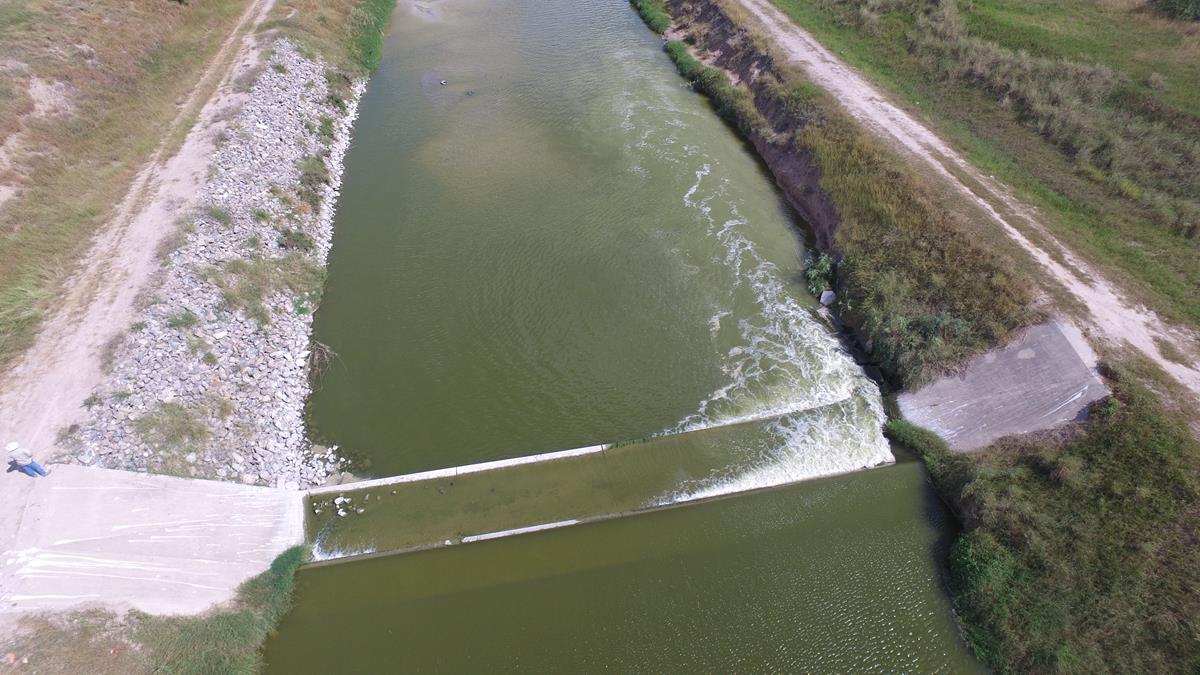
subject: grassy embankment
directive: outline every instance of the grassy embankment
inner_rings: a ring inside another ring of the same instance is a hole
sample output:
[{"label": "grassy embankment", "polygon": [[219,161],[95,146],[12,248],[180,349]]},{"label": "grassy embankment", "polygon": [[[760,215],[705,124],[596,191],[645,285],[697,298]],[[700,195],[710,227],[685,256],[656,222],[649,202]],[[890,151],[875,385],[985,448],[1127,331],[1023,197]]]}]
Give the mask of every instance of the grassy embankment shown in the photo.
[{"label": "grassy embankment", "polygon": [[[131,611],[123,616],[100,610],[23,618],[22,629],[7,639],[3,650],[29,662],[18,667],[35,672],[143,673],[255,673],[261,668],[260,646],[290,605],[295,571],[305,560],[306,550],[299,546],[282,553],[267,571],[243,584],[233,602],[196,617],[159,617]],[[368,75],[379,64],[384,30],[394,8],[396,0],[340,0],[333,2],[314,0],[278,1],[264,30],[274,29],[296,41],[304,50],[327,61],[335,104],[346,95],[353,80]],[[97,202],[90,227],[102,222],[102,209],[112,208],[102,197],[115,200],[127,184],[137,158],[147,156],[157,137],[167,132],[167,123],[135,137],[144,151],[140,155],[127,147],[130,166],[124,184],[114,179],[108,190],[90,197]],[[5,323],[0,339],[0,363],[22,345],[36,324],[36,315],[22,326]],[[191,34],[176,25],[185,34],[165,37],[147,31],[135,40],[124,34],[125,41],[138,44],[166,40],[171,55],[170,67],[180,67],[177,61],[201,58],[171,41]],[[126,90],[140,91],[144,87],[165,86],[166,82],[137,70],[126,73]],[[22,236],[19,228],[3,241],[0,275],[11,273],[9,263],[19,262],[13,248]],[[91,102],[101,114],[130,117],[129,109],[100,98]],[[28,18],[9,13],[0,5],[0,32],[7,27],[24,25]],[[21,306],[5,285],[0,317]],[[74,149],[85,163],[95,158],[86,153],[90,146],[55,148],[62,153]],[[77,249],[60,248],[55,261],[66,261]],[[178,79],[182,72],[160,64],[151,68],[155,72],[164,69]],[[33,298],[24,298],[26,312],[38,309]],[[192,3],[214,10],[222,3]],[[146,20],[145,31],[158,27],[153,21]],[[116,127],[100,129],[106,134],[115,134]],[[145,125],[145,118],[137,118],[137,125]],[[227,9],[240,5],[229,0]],[[52,210],[53,205],[42,204],[40,208]]]},{"label": "grassy embankment", "polygon": [[[120,0],[98,0],[82,3],[59,0],[32,0],[0,3],[0,83],[0,144],[8,142],[8,157],[0,160],[0,193],[14,188],[18,193],[0,205],[0,368],[5,366],[30,343],[45,313],[95,230],[109,218],[141,165],[166,138],[178,140],[186,129],[173,128],[179,107],[247,4],[246,0],[211,0],[185,5],[171,2],[131,3]],[[42,106],[48,114],[37,115],[33,92],[53,91]],[[182,127],[195,111],[184,111]],[[34,83],[45,83],[49,86],[30,89]]]},{"label": "grassy embankment", "polygon": [[949,563],[956,605],[970,644],[982,661],[1001,672],[1198,672],[1200,661],[1200,552],[1196,535],[1200,514],[1200,447],[1181,418],[1165,411],[1153,392],[1136,382],[1148,374],[1114,369],[1107,374],[1115,395],[1095,407],[1086,429],[1066,432],[1055,438],[1006,440],[970,457],[949,451],[936,436],[896,419],[889,424],[889,436],[921,453],[939,490],[963,520],[963,533],[953,545]]},{"label": "grassy embankment", "polygon": [[[1087,2],[1043,3],[1026,0],[983,0],[967,5],[908,2],[886,4],[777,0],[779,7],[953,138],[981,167],[1017,188],[1021,196],[1040,207],[1055,235],[1117,277],[1160,312],[1195,325],[1200,324],[1200,253],[1196,204],[1200,172],[1200,26],[1169,21],[1138,5]],[[919,441],[903,423],[892,423],[894,437],[921,448],[938,487],[965,523],[949,563],[956,604],[973,648],[985,663],[1003,672],[1200,672],[1200,553],[1195,534],[1200,524],[1200,447],[1188,432],[1189,403],[1151,368],[1123,355],[1127,367],[1108,371],[1115,398],[1099,406],[1086,428],[1072,437],[1002,442],[971,458],[952,455],[927,434]]]},{"label": "grassy embankment", "polygon": [[773,0],[778,7],[960,148],[979,167],[1015,188],[1021,198],[1039,208],[1043,221],[1057,238],[1155,310],[1174,320],[1200,327],[1200,166],[1200,23],[1171,20],[1140,2],[992,0],[958,3],[947,0],[903,0],[883,4],[869,0]]},{"label": "grassy embankment", "polygon": [[[824,92],[807,81],[800,72],[781,66],[784,60],[772,59],[772,67],[761,76],[768,84],[756,96],[744,87],[733,85],[724,71],[696,60],[682,41],[670,41],[665,47],[682,75],[711,98],[718,112],[748,136],[758,135],[774,145],[813,155],[822,170],[821,187],[832,198],[841,220],[834,239],[839,313],[868,338],[872,356],[892,381],[910,387],[960,363],[969,356],[1004,340],[1010,332],[1032,319],[1029,285],[1013,273],[1010,259],[976,244],[970,224],[956,212],[946,208],[923,178],[906,169],[898,157],[852,123]],[[664,7],[663,3],[646,0],[634,5],[654,18]],[[760,109],[786,112],[786,121],[772,124]],[[753,49],[769,56],[771,47],[759,40]]]},{"label": "grassy embankment", "polygon": [[[1200,517],[1200,446],[1188,429],[1188,396],[1135,356],[1122,355],[1125,368],[1109,367],[1107,375],[1115,396],[1098,404],[1088,424],[1056,433],[1000,442],[980,454],[952,454],[936,436],[897,419],[890,423],[889,434],[896,442],[913,447],[925,460],[940,491],[964,522],[949,563],[956,605],[973,649],[985,663],[1003,672],[1186,672],[1200,669],[1200,555],[1195,534]],[[824,175],[822,183],[841,211],[851,210],[841,227],[872,235],[863,240],[838,232],[837,245],[851,262],[849,284],[860,284],[884,296],[875,300],[886,305],[896,286],[854,279],[853,256],[858,246],[909,247],[914,240],[900,234],[906,221],[896,210],[912,208],[922,217],[920,182],[910,182],[879,148],[857,143],[863,136],[827,106],[831,103],[816,89],[796,81],[792,87],[773,85],[769,98],[782,98],[799,122],[797,149],[812,151]],[[718,110],[745,133],[759,133],[768,125],[749,91],[732,85],[724,72],[695,61],[683,43],[666,45],[682,74],[713,98]],[[911,273],[904,256],[893,252],[875,261],[879,272],[901,280]],[[885,170],[891,187],[864,186],[854,178]],[[988,287],[972,287],[971,292],[989,292]],[[985,269],[973,262],[971,273]],[[934,288],[939,296],[952,289]]]}]

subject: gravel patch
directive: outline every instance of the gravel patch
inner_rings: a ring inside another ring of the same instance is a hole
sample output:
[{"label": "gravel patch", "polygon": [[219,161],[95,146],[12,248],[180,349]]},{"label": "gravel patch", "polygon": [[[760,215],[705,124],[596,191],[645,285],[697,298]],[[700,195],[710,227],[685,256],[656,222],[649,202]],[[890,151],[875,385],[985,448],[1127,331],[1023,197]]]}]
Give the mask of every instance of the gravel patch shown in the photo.
[{"label": "gravel patch", "polygon": [[63,440],[75,462],[95,466],[218,479],[297,489],[323,483],[342,468],[336,450],[313,445],[306,436],[303,411],[309,392],[312,312],[319,299],[346,149],[365,82],[359,82],[343,111],[329,101],[324,64],[304,57],[285,39],[279,39],[245,102],[224,131],[195,213],[175,241],[179,247],[164,257],[164,271],[148,291],[138,319],[111,355],[111,373],[87,401],[89,417]]}]

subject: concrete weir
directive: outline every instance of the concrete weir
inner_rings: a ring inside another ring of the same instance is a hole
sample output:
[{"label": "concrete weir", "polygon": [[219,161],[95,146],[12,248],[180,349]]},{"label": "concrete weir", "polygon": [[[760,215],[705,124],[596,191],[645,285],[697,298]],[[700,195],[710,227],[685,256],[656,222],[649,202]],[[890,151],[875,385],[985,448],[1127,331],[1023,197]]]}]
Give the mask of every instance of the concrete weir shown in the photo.
[{"label": "concrete weir", "polygon": [[961,374],[942,378],[917,391],[900,395],[897,401],[905,419],[938,433],[953,449],[963,451],[978,450],[1004,436],[1047,429],[1083,417],[1089,404],[1109,394],[1097,372],[1097,359],[1078,329],[1069,323],[1052,321],[1028,329],[1005,347],[991,351],[973,360]]},{"label": "concrete weir", "polygon": [[303,541],[302,492],[220,482],[65,465],[54,467],[49,478],[33,480],[21,475],[5,476],[5,490],[28,488],[24,507],[5,516],[18,526],[0,565],[0,613],[13,613],[63,609],[93,602],[163,614],[195,613],[232,598],[239,584],[263,571],[280,552]]},{"label": "concrete weir", "polygon": [[[656,508],[868,468],[893,461],[880,431],[875,408],[857,396],[845,400],[790,413],[657,436],[631,443],[594,446],[424,472],[312,490],[308,494],[307,532],[317,562],[383,552],[401,552],[491,539],[594,521]],[[804,429],[803,435],[788,435],[788,430]],[[850,445],[835,446],[849,438],[856,439]]]}]

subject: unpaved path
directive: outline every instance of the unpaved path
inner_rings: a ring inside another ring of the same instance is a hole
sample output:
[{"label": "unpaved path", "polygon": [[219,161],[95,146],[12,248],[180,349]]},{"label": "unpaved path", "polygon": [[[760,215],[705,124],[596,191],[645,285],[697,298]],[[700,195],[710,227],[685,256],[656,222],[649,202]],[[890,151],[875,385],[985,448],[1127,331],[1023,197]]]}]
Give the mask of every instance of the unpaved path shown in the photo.
[{"label": "unpaved path", "polygon": [[[253,32],[273,5],[273,0],[252,0],[206,69],[149,163],[140,171],[112,219],[96,237],[78,272],[69,281],[52,316],[45,322],[36,341],[0,383],[0,444],[15,439],[45,458],[51,455],[57,432],[84,418],[83,402],[102,380],[106,345],[129,329],[139,292],[160,268],[157,252],[161,243],[177,230],[179,219],[186,214],[203,183],[223,112],[239,103],[229,84],[236,70],[251,67],[258,57]],[[175,139],[187,127],[200,104],[204,104],[178,152],[171,154]]]},{"label": "unpaved path", "polygon": [[[1041,224],[1035,209],[1017,200],[1005,186],[975,168],[920,122],[890,102],[877,89],[766,0],[734,0],[755,16],[782,51],[804,69],[810,79],[833,95],[852,117],[898,149],[928,164],[934,172],[986,212],[1020,246],[1087,308],[1093,335],[1118,346],[1125,342],[1147,356],[1193,393],[1200,397],[1200,368],[1170,361],[1161,353],[1155,338],[1174,345],[1183,355],[1194,352],[1181,330],[1168,328],[1150,309],[1132,304],[1119,289],[1059,243]],[[1045,248],[1024,235],[1013,223],[1017,222],[1038,232]]]}]

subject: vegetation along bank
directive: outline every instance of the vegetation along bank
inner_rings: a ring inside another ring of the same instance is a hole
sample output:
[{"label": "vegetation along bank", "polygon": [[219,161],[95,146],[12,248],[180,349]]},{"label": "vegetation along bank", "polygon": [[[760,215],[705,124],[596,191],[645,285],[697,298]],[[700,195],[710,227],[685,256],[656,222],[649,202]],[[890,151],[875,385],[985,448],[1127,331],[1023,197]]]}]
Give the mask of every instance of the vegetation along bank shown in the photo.
[{"label": "vegetation along bank", "polygon": [[[1191,670],[1199,666],[1200,556],[1193,534],[1200,515],[1200,446],[1189,424],[1190,394],[1137,355],[1106,347],[1105,375],[1115,394],[1095,405],[1087,424],[1005,440],[972,455],[952,454],[937,437],[896,418],[888,427],[893,441],[919,450],[943,496],[965,525],[948,561],[951,585],[966,637],[981,660],[1000,671],[1077,672]],[[649,27],[665,35],[665,48],[683,75],[756,147],[787,197],[808,223],[820,252],[807,274],[813,290],[836,288],[836,307],[893,384],[912,388],[1001,343],[1016,330],[1049,313],[1074,311],[1050,284],[1039,284],[1028,261],[974,212],[844,114],[837,103],[782,57],[740,4],[732,0],[633,0]],[[1048,110],[1034,91],[1062,91],[1064,78],[1086,88],[1104,69],[1078,71],[1046,60],[1024,69],[998,68],[1012,79],[1001,110],[1037,130],[1037,114],[1063,122],[1062,128],[1040,130],[1035,140],[1053,151],[1056,161],[1039,170],[1063,185],[1083,184],[1103,193],[1117,214],[1136,214],[1140,224],[1120,223],[1155,237],[1122,244],[1110,261],[1147,254],[1137,241],[1157,241],[1160,248],[1188,246],[1192,192],[1176,189],[1171,176],[1187,180],[1190,122],[1157,126],[1154,133],[1178,153],[1147,172],[1124,165],[1145,137],[1136,117],[1099,110]],[[911,61],[957,73],[985,67],[977,51],[958,48],[922,56],[921,30],[947,37],[930,6],[905,18],[889,11],[879,25],[897,32],[855,43],[828,16],[845,10],[843,4],[782,0],[776,3],[807,28],[812,16],[820,37],[837,36],[866,54],[870,44],[897,51],[863,69]],[[1067,130],[1107,129],[1113,146],[1087,146]],[[1154,292],[1163,291],[1155,308],[1173,306],[1166,272]],[[1089,221],[1090,209],[1071,215],[1092,230],[1108,227]],[[1180,122],[1179,108],[1145,112]],[[1074,95],[1108,101],[1112,90],[1081,92]],[[1074,207],[1043,191],[1060,215]],[[1166,313],[1184,318],[1193,296]],[[859,13],[863,18],[884,10],[870,2]],[[973,153],[971,159],[993,172],[987,156]],[[962,75],[986,92],[996,89]],[[1006,2],[987,5],[1002,13]]]}]

